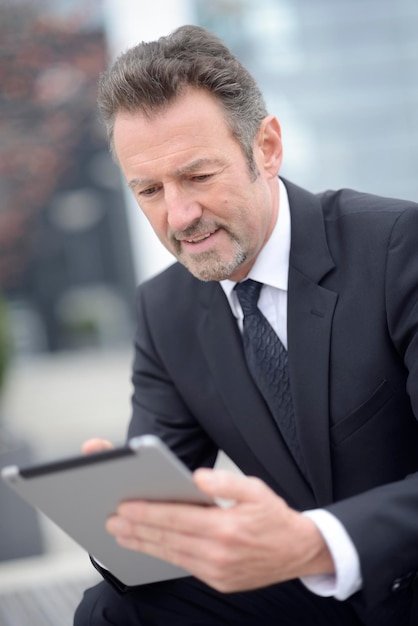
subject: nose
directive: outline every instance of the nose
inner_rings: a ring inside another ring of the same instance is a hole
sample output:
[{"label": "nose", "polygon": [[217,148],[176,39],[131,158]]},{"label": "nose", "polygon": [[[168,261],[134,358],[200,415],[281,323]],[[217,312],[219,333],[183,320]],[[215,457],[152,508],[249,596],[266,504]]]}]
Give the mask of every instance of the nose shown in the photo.
[{"label": "nose", "polygon": [[189,193],[177,187],[165,187],[165,200],[168,225],[175,231],[184,231],[201,217],[202,213],[202,206]]}]

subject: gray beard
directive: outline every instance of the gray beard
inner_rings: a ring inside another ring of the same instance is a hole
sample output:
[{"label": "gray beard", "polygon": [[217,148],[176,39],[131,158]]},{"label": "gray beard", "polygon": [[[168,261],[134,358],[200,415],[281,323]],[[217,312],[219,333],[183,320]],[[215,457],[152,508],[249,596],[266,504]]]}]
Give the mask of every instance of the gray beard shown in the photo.
[{"label": "gray beard", "polygon": [[227,279],[246,261],[247,257],[246,253],[237,245],[235,257],[230,263],[223,262],[215,251],[210,251],[195,255],[193,263],[184,262],[180,255],[178,259],[195,277],[202,281],[219,281]]}]

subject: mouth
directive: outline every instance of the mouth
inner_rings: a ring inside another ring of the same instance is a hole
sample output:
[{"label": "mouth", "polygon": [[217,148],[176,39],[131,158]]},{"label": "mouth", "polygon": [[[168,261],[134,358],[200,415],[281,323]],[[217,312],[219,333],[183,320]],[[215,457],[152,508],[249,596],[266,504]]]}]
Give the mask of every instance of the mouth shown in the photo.
[{"label": "mouth", "polygon": [[209,233],[193,238],[183,240],[190,244],[199,243],[209,238],[213,233]]},{"label": "mouth", "polygon": [[197,234],[194,236],[184,236],[184,235],[180,238],[178,238],[178,244],[184,251],[189,250],[187,251],[196,253],[201,252],[205,252],[212,248],[221,230],[220,228],[216,228],[208,232]]}]

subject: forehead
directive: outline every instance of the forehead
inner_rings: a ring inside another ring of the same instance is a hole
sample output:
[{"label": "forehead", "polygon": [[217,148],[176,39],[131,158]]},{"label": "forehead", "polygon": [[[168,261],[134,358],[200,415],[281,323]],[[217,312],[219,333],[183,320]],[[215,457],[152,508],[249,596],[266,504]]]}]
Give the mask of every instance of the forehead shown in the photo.
[{"label": "forehead", "polygon": [[210,155],[216,157],[226,150],[235,150],[239,147],[226,122],[224,111],[216,99],[206,91],[189,89],[188,91],[163,110],[150,117],[145,116],[141,111],[131,112],[121,111],[116,115],[114,129],[114,146],[116,154],[123,171],[127,175],[129,169],[157,162],[161,164],[168,159],[175,161],[174,166],[180,166],[182,161]]}]

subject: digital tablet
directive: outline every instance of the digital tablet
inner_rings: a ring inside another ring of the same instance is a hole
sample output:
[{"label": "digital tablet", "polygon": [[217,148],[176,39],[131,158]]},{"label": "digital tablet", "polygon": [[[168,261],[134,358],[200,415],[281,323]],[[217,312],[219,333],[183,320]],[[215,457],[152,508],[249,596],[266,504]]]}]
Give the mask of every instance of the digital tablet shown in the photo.
[{"label": "digital tablet", "polygon": [[105,523],[108,516],[114,512],[121,501],[135,499],[173,501],[211,505],[216,504],[197,489],[193,481],[191,473],[156,436],[148,435],[131,439],[125,447],[75,457],[26,468],[7,466],[1,472],[3,480],[28,502],[46,515],[125,585],[137,585],[190,575],[187,571],[154,557],[122,548],[105,529]]}]

